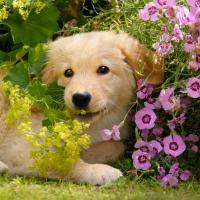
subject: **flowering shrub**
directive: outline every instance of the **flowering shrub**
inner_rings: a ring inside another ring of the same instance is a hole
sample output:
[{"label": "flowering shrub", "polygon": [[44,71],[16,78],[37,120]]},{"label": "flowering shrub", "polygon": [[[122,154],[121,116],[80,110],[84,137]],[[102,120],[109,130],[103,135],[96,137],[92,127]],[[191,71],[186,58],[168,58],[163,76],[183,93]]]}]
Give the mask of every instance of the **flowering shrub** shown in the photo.
[{"label": "flowering shrub", "polygon": [[[200,106],[200,58],[200,34],[199,18],[200,6],[199,1],[192,0],[188,0],[186,4],[177,4],[175,0],[155,0],[147,3],[139,12],[138,15],[141,20],[154,22],[160,20],[162,25],[160,32],[161,34],[157,41],[151,44],[158,54],[167,58],[178,51],[183,51],[187,58],[183,67],[177,64],[177,68],[182,68],[181,72],[174,71],[176,78],[176,82],[170,82],[170,77],[166,77],[166,80],[160,88],[154,88],[144,80],[138,80],[137,84],[138,88],[137,93],[137,110],[133,117],[133,121],[136,126],[136,141],[132,155],[133,166],[138,172],[142,172],[146,171],[155,176],[162,186],[176,186],[178,182],[188,180],[192,174],[187,168],[188,166],[191,170],[190,163],[194,157],[198,157],[199,151],[198,145],[199,137],[199,128],[193,129],[191,124],[188,125],[188,118],[198,121],[198,115],[191,113],[197,105],[198,113]],[[176,59],[183,54],[180,53]]]}]

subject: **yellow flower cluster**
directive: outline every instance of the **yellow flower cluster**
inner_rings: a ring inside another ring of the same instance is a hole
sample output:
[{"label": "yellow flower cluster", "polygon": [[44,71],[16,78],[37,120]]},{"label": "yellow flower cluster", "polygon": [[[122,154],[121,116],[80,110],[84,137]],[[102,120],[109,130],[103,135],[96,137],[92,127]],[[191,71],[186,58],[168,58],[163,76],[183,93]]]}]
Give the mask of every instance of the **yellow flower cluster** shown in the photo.
[{"label": "yellow flower cluster", "polygon": [[19,86],[15,85],[13,85],[9,82],[0,82],[0,88],[4,90],[8,95],[8,96],[10,103],[10,108],[6,115],[4,120],[8,127],[12,126],[16,121],[24,121],[28,119],[31,113],[30,109],[33,104],[33,100],[30,97],[20,90]]},{"label": "yellow flower cluster", "polygon": [[8,18],[9,14],[8,8],[5,4],[5,1],[4,0],[0,0],[0,22],[1,22],[6,19]]},{"label": "yellow flower cluster", "polygon": [[18,10],[19,14],[21,15],[24,20],[26,20],[27,19],[29,15],[32,10],[35,10],[36,13],[38,13],[44,8],[46,4],[43,2],[39,0],[32,0],[34,1],[26,0],[13,0],[12,4],[14,9]]},{"label": "yellow flower cluster", "polygon": [[66,175],[71,168],[79,158],[81,149],[85,149],[89,147],[90,141],[89,136],[81,133],[90,126],[76,120],[69,120],[65,122],[57,122],[52,128],[49,132],[45,126],[39,131],[35,134],[31,129],[31,123],[29,122],[22,123],[18,128],[19,132],[24,136],[28,143],[32,145],[33,148],[31,152],[31,155],[34,161],[32,167],[36,168],[43,174],[51,171],[52,170],[59,174]]},{"label": "yellow flower cluster", "polygon": [[41,173],[45,173],[53,170],[60,174],[66,174],[80,157],[80,151],[89,147],[90,141],[89,136],[83,133],[89,126],[89,125],[70,118],[68,112],[64,112],[68,120],[60,122],[55,122],[55,124],[49,127],[45,127],[41,128],[37,133],[32,130],[32,122],[28,121],[31,113],[30,109],[34,102],[25,91],[21,90],[18,85],[13,85],[9,82],[0,82],[0,89],[3,89],[8,96],[10,103],[10,108],[6,115],[5,120],[6,126],[11,126],[17,122],[19,123],[18,128],[19,133],[21,134],[32,147],[31,154],[34,162],[32,167],[38,169]]}]

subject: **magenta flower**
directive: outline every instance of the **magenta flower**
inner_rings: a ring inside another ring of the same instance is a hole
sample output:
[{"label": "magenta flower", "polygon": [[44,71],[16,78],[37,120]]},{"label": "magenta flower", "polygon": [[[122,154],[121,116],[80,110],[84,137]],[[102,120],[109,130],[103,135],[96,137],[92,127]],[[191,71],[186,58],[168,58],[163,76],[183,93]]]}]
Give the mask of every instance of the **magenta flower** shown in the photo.
[{"label": "magenta flower", "polygon": [[200,96],[200,79],[193,77],[191,78],[189,78],[187,84],[187,92],[188,96],[192,97],[193,98],[199,98]]},{"label": "magenta flower", "polygon": [[160,41],[156,43],[152,45],[154,46],[153,47],[159,55],[163,56],[171,53],[174,51],[172,44],[170,43],[171,39],[171,35],[170,37],[168,34],[165,34],[161,35],[161,36],[159,40]]},{"label": "magenta flower", "polygon": [[167,187],[168,186],[173,187],[177,185],[178,184],[178,180],[177,177],[176,177],[171,174],[167,174],[169,175],[164,176],[161,180],[160,182],[163,187]]},{"label": "magenta flower", "polygon": [[159,19],[158,14],[158,10],[156,6],[153,2],[149,2],[151,3],[146,4],[144,8],[139,11],[139,17],[143,20],[147,21],[148,20],[155,21]]},{"label": "magenta flower", "polygon": [[190,7],[199,8],[200,6],[200,1],[198,0],[187,0],[188,5],[192,6]]},{"label": "magenta flower", "polygon": [[135,148],[137,148],[141,150],[143,152],[147,152],[148,153],[152,151],[153,150],[149,144],[149,143],[140,139],[141,140],[138,140],[135,144]]},{"label": "magenta flower", "polygon": [[152,1],[154,2],[157,8],[162,9],[168,7],[172,7],[170,6],[176,5],[176,1],[174,0],[156,0]]},{"label": "magenta flower", "polygon": [[186,137],[185,138],[186,141],[194,142],[194,143],[199,141],[199,136],[198,136],[194,134],[190,134]]},{"label": "magenta flower", "polygon": [[159,101],[155,98],[150,97],[147,99],[148,100],[144,102],[145,107],[152,109],[160,109],[161,107],[161,105]]},{"label": "magenta flower", "polygon": [[179,163],[175,163],[170,167],[169,174],[171,174],[176,177],[180,176],[179,175],[180,170],[179,167]]},{"label": "magenta flower", "polygon": [[183,34],[178,24],[175,24],[174,27],[172,34],[172,40],[179,41],[181,39],[183,39]]},{"label": "magenta flower", "polygon": [[197,145],[193,145],[190,147],[191,151],[192,151],[196,153],[200,150],[199,149]]},{"label": "magenta flower", "polygon": [[141,130],[141,136],[145,139],[147,139],[150,132],[149,130],[145,129],[143,130]]},{"label": "magenta flower", "polygon": [[156,119],[157,119],[157,117],[153,110],[152,110],[148,108],[142,108],[142,109],[138,111],[135,115],[135,122],[138,128],[142,130],[143,129],[150,129],[154,127]]},{"label": "magenta flower", "polygon": [[154,134],[156,136],[160,136],[164,131],[165,130],[161,127],[154,127],[152,130],[152,134]]},{"label": "magenta flower", "polygon": [[169,88],[167,89],[162,89],[160,93],[159,98],[158,98],[164,110],[172,110],[180,107],[180,98],[174,96],[174,88]]},{"label": "magenta flower", "polygon": [[166,137],[165,137],[163,141],[164,147],[164,152],[169,155],[171,155],[175,157],[179,156],[180,155],[185,151],[186,147],[186,146],[181,136],[177,135],[171,135]]},{"label": "magenta flower", "polygon": [[176,118],[171,119],[173,120],[168,120],[168,123],[167,124],[170,129],[175,129],[175,128],[178,124],[182,125],[184,123],[185,119],[185,114],[183,113],[181,114],[180,115],[180,116]]},{"label": "magenta flower", "polygon": [[166,43],[168,42],[164,43],[166,42],[158,42],[154,44],[153,43],[153,47],[160,56],[162,56],[172,53],[174,51],[173,47],[171,43]]},{"label": "magenta flower", "polygon": [[143,79],[141,79],[137,81],[138,90],[137,93],[137,97],[140,99],[144,99],[151,95],[153,91],[153,86],[151,84],[145,83]]},{"label": "magenta flower", "polygon": [[186,181],[190,178],[191,174],[190,171],[186,170],[182,171],[181,171],[179,176],[181,180]]},{"label": "magenta flower", "polygon": [[155,140],[151,140],[149,143],[149,144],[153,149],[154,153],[157,154],[161,152],[163,148],[162,147],[160,143],[161,142],[159,142]]},{"label": "magenta flower", "polygon": [[193,23],[194,21],[194,15],[191,14],[188,8],[187,8],[183,6],[177,6],[176,9],[176,18],[179,24],[179,25],[183,26],[181,25],[189,25]]},{"label": "magenta flower", "polygon": [[161,181],[163,177],[164,177],[166,172],[165,173],[165,169],[163,167],[159,167],[159,171],[158,169],[159,173],[159,176],[158,174],[157,178],[160,182]]},{"label": "magenta flower", "polygon": [[116,141],[120,140],[120,134],[119,127],[116,125],[114,125],[112,129],[113,130],[105,129],[101,130],[100,133],[103,140],[107,141],[112,139]]},{"label": "magenta flower", "polygon": [[194,40],[192,36],[193,35],[186,35],[185,38],[184,50],[187,52],[191,52],[195,47]]},{"label": "magenta flower", "polygon": [[134,151],[132,155],[133,163],[133,164],[136,169],[140,169],[147,170],[151,167],[150,158],[151,158],[150,154],[146,153],[147,152],[143,152],[140,150],[136,150],[138,151]]}]

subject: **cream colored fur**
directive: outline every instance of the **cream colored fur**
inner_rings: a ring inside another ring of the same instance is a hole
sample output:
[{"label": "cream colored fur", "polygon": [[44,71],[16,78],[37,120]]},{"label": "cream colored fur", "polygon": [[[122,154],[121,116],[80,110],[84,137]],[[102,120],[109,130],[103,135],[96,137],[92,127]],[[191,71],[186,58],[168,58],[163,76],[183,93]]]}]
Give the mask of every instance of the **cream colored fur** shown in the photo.
[{"label": "cream colored fur", "polygon": [[[86,134],[91,136],[92,143],[91,147],[86,151],[82,152],[80,159],[69,173],[62,176],[59,176],[53,172],[47,174],[47,178],[60,178],[73,181],[77,183],[86,183],[102,185],[113,181],[123,175],[120,171],[108,165],[104,164],[113,160],[120,156],[123,152],[125,147],[121,141],[117,142],[113,141],[103,142],[100,134],[100,130],[105,128],[110,129],[122,121],[129,108],[129,104],[135,95],[136,86],[135,82],[137,78],[145,78],[150,82],[154,84],[161,83],[163,76],[163,66],[162,59],[152,52],[143,46],[136,40],[124,33],[117,34],[114,32],[93,32],[89,33],[83,33],[72,36],[59,39],[49,44],[48,61],[47,65],[43,71],[43,81],[48,84],[54,80],[58,80],[59,84],[65,87],[65,92],[64,97],[66,105],[72,109],[75,109],[72,100],[72,95],[76,92],[88,92],[93,96],[86,112],[97,113],[89,117],[77,116],[78,119],[92,123]],[[8,108],[7,100],[4,94],[0,91],[0,171],[7,169],[9,173],[15,175],[40,176],[39,172],[28,169],[32,161],[29,154],[30,150],[29,146],[17,132],[16,127],[7,128],[3,122],[3,118]],[[43,116],[41,113],[33,113],[31,117],[33,124],[34,130],[40,129]],[[99,66],[108,66],[110,70],[109,74],[99,75],[96,72]],[[129,132],[126,124],[120,129],[121,133],[121,139],[128,139]],[[73,78],[65,78],[64,71],[70,67],[74,72]]]}]

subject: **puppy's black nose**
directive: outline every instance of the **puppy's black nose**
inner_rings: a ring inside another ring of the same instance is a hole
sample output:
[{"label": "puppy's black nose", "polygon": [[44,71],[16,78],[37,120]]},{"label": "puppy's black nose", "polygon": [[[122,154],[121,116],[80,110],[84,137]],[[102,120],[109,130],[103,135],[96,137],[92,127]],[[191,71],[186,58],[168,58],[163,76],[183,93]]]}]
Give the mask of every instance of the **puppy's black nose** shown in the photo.
[{"label": "puppy's black nose", "polygon": [[85,92],[86,93],[75,93],[72,97],[72,101],[76,107],[80,108],[84,108],[87,107],[91,99],[91,95],[89,93]]}]

